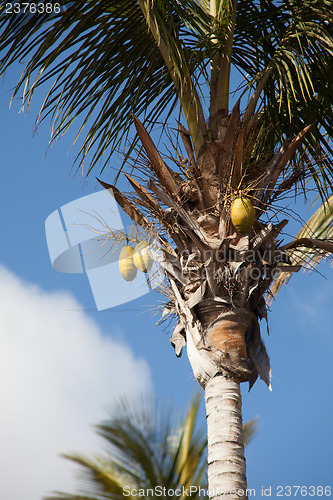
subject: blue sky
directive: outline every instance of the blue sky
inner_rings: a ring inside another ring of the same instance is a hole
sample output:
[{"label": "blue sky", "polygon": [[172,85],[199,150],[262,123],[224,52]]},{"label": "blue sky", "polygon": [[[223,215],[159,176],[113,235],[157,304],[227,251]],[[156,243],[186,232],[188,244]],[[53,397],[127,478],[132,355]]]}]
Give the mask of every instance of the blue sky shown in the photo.
[{"label": "blue sky", "polygon": [[[72,131],[46,154],[50,127],[49,122],[43,123],[33,138],[32,129],[42,96],[36,98],[28,115],[19,114],[19,100],[8,110],[12,88],[20,70],[14,67],[0,83],[0,125],[2,176],[0,187],[0,218],[2,241],[0,259],[1,328],[0,369],[0,387],[2,402],[0,417],[0,466],[6,473],[0,484],[0,497],[12,500],[37,500],[52,490],[73,490],[75,486],[70,465],[58,457],[58,453],[70,451],[95,452],[100,445],[90,426],[106,417],[108,409],[119,394],[136,394],[143,391],[154,391],[158,397],[181,409],[188,405],[191,395],[198,390],[185,354],[178,360],[169,344],[169,337],[163,327],[154,326],[159,317],[145,311],[164,298],[153,292],[120,307],[97,311],[86,275],[57,273],[51,267],[44,231],[45,220],[53,211],[74,200],[100,190],[94,178],[85,184],[79,172],[75,177],[70,173],[75,153],[70,147],[74,136]],[[260,497],[261,486],[272,486],[273,499],[278,485],[332,486],[332,430],[333,402],[330,375],[333,352],[333,318],[332,314],[333,272],[327,263],[318,267],[327,279],[316,273],[295,275],[287,287],[281,290],[269,316],[270,338],[262,324],[262,334],[271,358],[273,391],[269,392],[262,381],[257,382],[249,395],[243,383],[243,408],[245,421],[258,416],[258,434],[247,449],[248,484]],[[309,207],[299,206],[306,219],[312,211]],[[103,173],[103,180],[111,182],[113,175],[112,171]],[[297,231],[296,225],[291,223],[288,231]],[[119,165],[119,159],[115,156],[113,166]]]}]

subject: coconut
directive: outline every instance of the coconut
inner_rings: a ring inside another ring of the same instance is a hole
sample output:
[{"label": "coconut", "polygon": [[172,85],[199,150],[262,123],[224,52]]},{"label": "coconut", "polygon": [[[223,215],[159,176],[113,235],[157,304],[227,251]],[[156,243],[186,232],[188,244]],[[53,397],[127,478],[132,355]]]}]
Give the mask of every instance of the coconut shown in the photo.
[{"label": "coconut", "polygon": [[133,261],[137,269],[138,269],[143,272],[147,273],[151,268],[153,264],[153,261],[150,256],[148,250],[148,244],[146,240],[144,240],[136,245],[136,246],[133,253]]},{"label": "coconut", "polygon": [[137,273],[137,269],[133,261],[133,248],[129,246],[122,247],[119,257],[119,269],[122,276],[125,280],[129,282],[135,279]]},{"label": "coconut", "polygon": [[235,228],[241,233],[248,233],[251,229],[255,220],[255,212],[252,203],[250,199],[246,197],[239,197],[234,200],[231,207],[231,220]]}]

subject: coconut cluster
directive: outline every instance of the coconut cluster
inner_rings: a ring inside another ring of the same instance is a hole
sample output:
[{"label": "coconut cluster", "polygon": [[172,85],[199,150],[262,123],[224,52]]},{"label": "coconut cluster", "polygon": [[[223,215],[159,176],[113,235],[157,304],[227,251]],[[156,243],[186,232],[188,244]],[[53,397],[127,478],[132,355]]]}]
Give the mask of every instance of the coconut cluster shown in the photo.
[{"label": "coconut cluster", "polygon": [[124,246],[121,251],[119,257],[119,269],[122,276],[125,280],[129,282],[134,280],[137,274],[137,270],[146,273],[152,268],[153,262],[148,252],[148,245],[146,240],[140,242],[136,245],[134,249],[128,245]]}]

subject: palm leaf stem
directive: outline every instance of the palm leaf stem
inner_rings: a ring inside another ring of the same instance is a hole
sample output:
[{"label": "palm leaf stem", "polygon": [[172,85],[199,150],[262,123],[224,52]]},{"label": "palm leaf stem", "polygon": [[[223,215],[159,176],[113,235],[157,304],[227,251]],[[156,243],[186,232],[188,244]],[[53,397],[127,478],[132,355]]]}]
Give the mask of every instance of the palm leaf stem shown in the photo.
[{"label": "palm leaf stem", "polygon": [[191,134],[195,153],[198,157],[199,152],[204,145],[207,131],[202,105],[196,88],[191,77],[180,47],[179,40],[173,40],[177,43],[178,55],[181,60],[179,64],[170,48],[172,38],[169,32],[168,45],[164,39],[159,28],[159,18],[156,7],[142,0],[137,1],[146,19],[147,24],[153,36],[167,67],[168,71],[173,82]]},{"label": "palm leaf stem", "polygon": [[251,97],[249,102],[246,108],[243,119],[244,123],[247,124],[252,116],[255,110],[257,103],[262,92],[268,80],[268,79],[272,72],[272,69],[269,68],[268,67],[259,81],[254,92]]},{"label": "palm leaf stem", "polygon": [[[229,90],[230,80],[231,58],[233,43],[234,30],[235,26],[238,0],[232,0],[230,7],[231,11],[229,16],[227,30],[223,49],[216,52],[211,60],[211,74],[210,97],[210,118],[212,118],[224,110],[228,110],[229,106]],[[210,6],[213,26],[214,22],[221,23],[221,14],[224,10],[221,5],[217,12],[217,4],[216,0],[212,0]],[[212,38],[213,44],[215,38],[213,33]],[[226,1],[230,4],[230,0]]]}]

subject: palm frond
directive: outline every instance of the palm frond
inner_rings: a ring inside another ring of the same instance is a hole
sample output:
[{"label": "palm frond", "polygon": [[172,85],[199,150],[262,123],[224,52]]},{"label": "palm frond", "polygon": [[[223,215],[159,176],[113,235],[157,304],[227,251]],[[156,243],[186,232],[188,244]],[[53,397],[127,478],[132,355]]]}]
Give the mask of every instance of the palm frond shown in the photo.
[{"label": "palm frond", "polygon": [[[214,0],[215,12],[211,12],[207,1],[182,0],[126,2],[126,7],[118,0],[103,2],[62,0],[61,13],[7,16],[3,8],[0,14],[0,73],[19,60],[26,64],[14,94],[23,91],[23,107],[27,108],[35,91],[45,87],[46,97],[37,121],[53,117],[53,142],[74,125],[77,134],[75,142],[81,143],[75,161],[89,157],[88,174],[98,163],[103,169],[115,151],[123,147],[131,136],[132,113],[142,117],[150,127],[162,121],[163,127],[178,102],[183,107],[197,154],[205,138],[206,128],[200,92],[207,83],[211,88],[211,114],[218,106],[219,99],[213,88],[218,79],[217,61],[231,59],[231,64],[244,76],[243,91],[254,97],[245,115],[251,117],[256,103],[262,119],[262,127],[269,132],[255,144],[254,156],[265,157],[296,137],[307,125],[314,124],[288,165],[288,176],[300,179],[300,172],[309,171],[323,199],[327,198],[332,187],[333,164],[330,140],[333,135],[332,87],[330,76],[333,70],[333,0],[264,0],[239,0],[237,6],[230,0]],[[296,184],[296,188],[305,191],[305,185],[301,178]],[[211,60],[214,68],[209,79],[207,69]]]},{"label": "palm frond", "polygon": [[[116,0],[105,2],[76,1],[64,0],[61,4],[61,12],[50,15],[46,13],[30,16],[23,14],[10,16],[0,13],[0,49],[3,54],[0,61],[0,74],[16,61],[27,61],[21,77],[15,89],[14,96],[23,91],[23,107],[27,109],[36,90],[42,87],[48,90],[37,123],[49,116],[53,121],[52,141],[58,140],[75,122],[77,133],[76,140],[85,133],[76,160],[83,159],[90,153],[90,170],[101,161],[103,170],[113,152],[125,144],[128,139],[132,121],[131,114],[142,115],[153,123],[165,112],[169,115],[173,110],[177,100],[174,84],[157,43],[147,26],[145,17],[137,2],[132,0],[124,4]],[[179,16],[186,16],[187,26],[191,19],[191,10],[178,9],[178,2],[169,2],[168,19],[174,32],[180,29],[190,31],[192,38],[199,35],[200,23],[193,22],[193,27],[185,29],[185,20]],[[186,78],[188,79],[196,63],[188,60]],[[186,56],[184,50],[179,65],[183,67]],[[192,8],[195,2],[188,2]]]},{"label": "palm frond", "polygon": [[[323,258],[327,257],[332,253],[333,247],[333,194],[326,202],[321,205],[305,224],[296,236],[294,240],[290,243],[280,248],[285,249],[293,265],[301,265],[307,269],[313,270]],[[292,273],[281,273],[276,276],[270,291],[270,300],[277,295],[280,288],[290,280]]]},{"label": "palm frond", "polygon": [[[158,406],[149,398],[143,398],[137,401],[121,400],[110,419],[96,426],[97,433],[105,440],[104,452],[92,458],[79,454],[67,454],[63,456],[79,467],[78,482],[78,494],[72,494],[57,492],[44,500],[101,500],[107,498],[123,498],[123,488],[146,489],[158,486],[173,489],[194,486],[206,488],[206,465],[207,439],[206,433],[199,423],[199,413],[201,396],[199,392],[192,400],[186,413],[177,424],[171,424],[171,413]],[[244,434],[245,442],[247,445],[256,432],[256,418],[244,425]],[[196,493],[192,493],[190,498],[205,498],[198,495],[199,488]],[[133,496],[129,494],[130,500],[134,500]]]},{"label": "palm frond", "polygon": [[[304,1],[300,2],[287,0],[276,1],[268,0],[262,2],[239,0],[232,57],[234,64],[244,76],[248,83],[246,88],[250,89],[258,85],[260,89],[258,107],[263,118],[263,127],[269,126],[269,132],[265,138],[256,145],[258,154],[266,154],[297,136],[307,125],[315,124],[305,137],[298,154],[291,159],[289,169],[299,172],[309,170],[324,201],[328,197],[332,186],[332,150],[330,142],[333,133],[332,90],[329,76],[333,69],[333,2],[329,0]],[[299,185],[305,193],[305,185],[300,181]],[[264,77],[264,85],[260,88]]]},{"label": "palm frond", "polygon": [[177,452],[177,471],[179,475],[179,482],[187,487],[191,485],[194,478],[199,471],[200,462],[202,465],[202,460],[203,454],[207,445],[206,436],[196,429],[196,422],[198,417],[198,413],[201,396],[199,393],[194,400],[194,398],[192,398],[191,404],[183,424],[183,432],[179,444],[179,449]]},{"label": "palm frond", "polygon": [[93,458],[75,454],[65,455],[67,459],[80,466],[79,480],[81,496],[58,493],[45,500],[80,500],[99,500],[103,498],[123,498],[123,488],[145,489],[158,487],[175,488],[197,483],[204,487],[203,479],[205,474],[205,467],[200,467],[205,463],[206,437],[204,430],[198,425],[198,412],[200,400],[200,394],[191,402],[188,412],[178,425],[171,425],[171,416],[170,412],[156,406],[155,402],[150,399],[144,398],[132,403],[124,399],[120,402],[111,419],[95,427],[98,433],[105,441],[105,453]]}]

